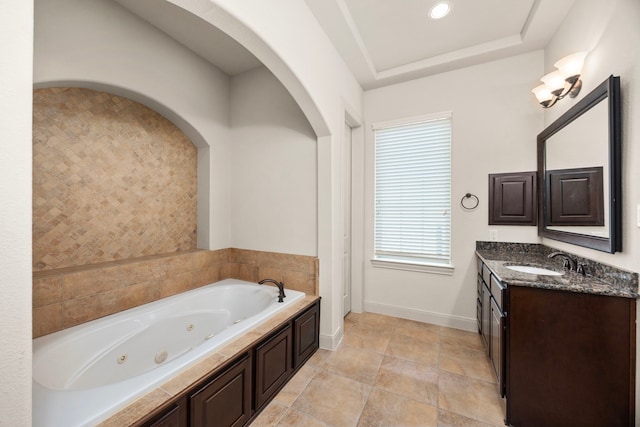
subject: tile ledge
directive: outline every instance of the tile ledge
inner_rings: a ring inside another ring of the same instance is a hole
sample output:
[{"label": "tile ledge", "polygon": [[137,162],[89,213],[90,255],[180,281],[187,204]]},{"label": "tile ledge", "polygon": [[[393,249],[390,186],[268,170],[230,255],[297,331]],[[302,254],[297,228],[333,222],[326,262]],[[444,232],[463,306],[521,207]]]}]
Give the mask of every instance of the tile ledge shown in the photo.
[{"label": "tile ledge", "polygon": [[211,250],[203,249],[190,249],[192,250],[179,251],[173,252],[125,259],[85,265],[38,271],[33,271],[33,279],[38,279],[84,271],[106,268],[131,264],[152,260],[160,259],[203,252],[208,252]]}]

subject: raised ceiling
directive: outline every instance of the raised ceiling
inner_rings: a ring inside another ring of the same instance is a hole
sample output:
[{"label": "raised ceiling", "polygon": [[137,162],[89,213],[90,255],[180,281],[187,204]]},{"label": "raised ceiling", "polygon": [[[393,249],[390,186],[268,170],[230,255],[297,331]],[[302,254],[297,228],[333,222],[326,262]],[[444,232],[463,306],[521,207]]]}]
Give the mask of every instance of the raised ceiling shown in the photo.
[{"label": "raised ceiling", "polygon": [[[569,12],[575,0],[448,0],[452,5],[452,12],[442,20],[436,21],[427,18],[428,11],[439,0],[304,0],[364,90],[378,87],[524,53],[544,48]],[[131,12],[151,24],[213,64],[229,75],[233,76],[261,65],[260,61],[234,40],[199,18],[166,1],[150,0],[114,0]]]},{"label": "raised ceiling", "polygon": [[451,13],[442,20],[431,20],[427,16],[430,9],[439,0],[403,0],[399,1],[379,0],[305,0],[357,79],[365,89],[394,83],[544,48],[570,10],[574,0],[449,0],[452,6]]}]

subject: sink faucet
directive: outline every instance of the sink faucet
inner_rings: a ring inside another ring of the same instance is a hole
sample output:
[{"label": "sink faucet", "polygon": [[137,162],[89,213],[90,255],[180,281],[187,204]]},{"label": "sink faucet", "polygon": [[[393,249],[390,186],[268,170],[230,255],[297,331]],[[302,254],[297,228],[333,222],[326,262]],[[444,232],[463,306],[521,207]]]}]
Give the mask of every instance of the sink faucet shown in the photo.
[{"label": "sink faucet", "polygon": [[577,264],[575,260],[573,259],[568,255],[562,252],[554,252],[548,255],[549,258],[554,258],[558,256],[562,257],[564,259],[563,264],[563,268],[570,271],[577,271]]},{"label": "sink faucet", "polygon": [[274,279],[263,279],[257,283],[261,285],[265,283],[271,283],[275,284],[278,288],[279,289],[278,302],[280,303],[284,302],[283,298],[287,297],[286,296],[284,292],[284,283],[278,281]]}]

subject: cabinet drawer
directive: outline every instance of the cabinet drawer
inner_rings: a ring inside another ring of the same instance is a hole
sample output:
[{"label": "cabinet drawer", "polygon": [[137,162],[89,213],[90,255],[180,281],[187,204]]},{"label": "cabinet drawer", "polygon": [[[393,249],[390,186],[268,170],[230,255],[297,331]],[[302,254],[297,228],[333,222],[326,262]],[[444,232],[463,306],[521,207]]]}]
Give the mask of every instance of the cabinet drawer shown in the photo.
[{"label": "cabinet drawer", "polygon": [[484,264],[482,266],[482,277],[485,282],[485,283],[489,284],[490,279],[491,275],[489,268]]},{"label": "cabinet drawer", "polygon": [[491,276],[490,281],[490,287],[491,293],[497,304],[499,308],[500,308],[503,312],[505,308],[503,303],[504,299],[504,295],[506,288],[504,285],[493,276]]}]

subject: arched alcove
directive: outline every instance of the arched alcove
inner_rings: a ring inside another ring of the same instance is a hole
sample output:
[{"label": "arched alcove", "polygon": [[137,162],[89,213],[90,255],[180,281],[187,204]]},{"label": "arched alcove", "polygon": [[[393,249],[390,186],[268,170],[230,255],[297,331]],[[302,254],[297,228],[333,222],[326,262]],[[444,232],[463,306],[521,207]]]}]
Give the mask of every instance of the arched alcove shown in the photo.
[{"label": "arched alcove", "polygon": [[[228,183],[230,178],[228,110],[220,100],[228,99],[229,77],[155,27],[120,7],[118,3],[105,1],[79,4],[68,0],[43,1],[35,3],[34,80],[38,85],[67,82],[98,88],[102,85],[139,94],[154,102],[177,111],[210,145],[199,150],[199,172],[203,172],[202,166],[209,167],[209,178],[198,191],[207,193],[210,202],[205,213],[199,203],[198,247],[210,249],[230,248],[232,241],[230,227],[232,212],[225,204],[231,197]],[[337,54],[304,3],[287,1],[278,14],[273,14],[269,5],[256,1],[245,3],[223,0],[168,0],[167,2],[186,10],[227,34],[258,58],[286,89],[311,125],[317,141],[316,166],[317,185],[313,188],[317,218],[315,254],[321,259],[319,293],[323,296],[322,333],[327,336],[326,346],[334,347],[341,338],[340,279],[341,257],[340,252],[341,232],[339,224],[340,200],[340,147],[344,116],[342,100],[358,108],[361,104],[362,91]],[[175,123],[198,146],[197,140],[176,119]],[[154,109],[171,119],[161,108]]]},{"label": "arched alcove", "polygon": [[193,249],[197,248],[197,148],[172,122],[152,109],[130,99],[104,91],[74,87],[34,89],[33,153],[33,271],[72,267]]}]

